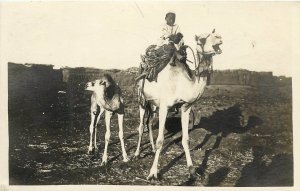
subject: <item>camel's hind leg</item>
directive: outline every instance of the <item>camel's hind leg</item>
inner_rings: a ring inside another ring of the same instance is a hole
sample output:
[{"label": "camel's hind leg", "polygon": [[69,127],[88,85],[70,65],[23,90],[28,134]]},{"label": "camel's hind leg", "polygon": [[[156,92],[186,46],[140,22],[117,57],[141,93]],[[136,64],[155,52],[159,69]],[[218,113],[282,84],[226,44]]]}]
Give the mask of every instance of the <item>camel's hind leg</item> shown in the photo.
[{"label": "camel's hind leg", "polygon": [[149,135],[149,138],[152,148],[153,153],[155,153],[156,150],[155,147],[153,139],[153,133],[152,129],[153,127],[153,123],[156,113],[152,113],[154,114],[150,117],[148,125],[149,133],[148,131]]},{"label": "camel's hind leg", "polygon": [[105,145],[104,152],[102,157],[102,161],[101,165],[103,165],[107,164],[107,157],[108,159],[107,151],[110,138],[111,133],[110,130],[110,126],[111,118],[113,113],[109,111],[106,110],[105,113],[105,120],[106,126],[105,141]]},{"label": "camel's hind leg", "polygon": [[188,124],[189,126],[189,116],[191,109],[191,108],[186,109],[183,105],[181,112],[182,112],[181,114],[182,132],[182,144],[185,152],[187,163],[187,165],[189,169],[191,175],[194,175],[195,173],[195,167],[194,169],[190,154],[189,145]]},{"label": "camel's hind leg", "polygon": [[123,131],[123,126],[124,114],[118,114],[118,118],[119,132],[119,137],[121,144],[122,149],[123,161],[125,162],[129,161],[129,159],[127,155],[124,142]]},{"label": "camel's hind leg", "polygon": [[134,157],[138,157],[140,153],[140,147],[143,133],[144,129],[144,120],[145,110],[146,109],[142,108],[142,106],[139,106],[140,116],[140,123],[138,128],[139,136],[137,148],[134,155],[136,156]]}]

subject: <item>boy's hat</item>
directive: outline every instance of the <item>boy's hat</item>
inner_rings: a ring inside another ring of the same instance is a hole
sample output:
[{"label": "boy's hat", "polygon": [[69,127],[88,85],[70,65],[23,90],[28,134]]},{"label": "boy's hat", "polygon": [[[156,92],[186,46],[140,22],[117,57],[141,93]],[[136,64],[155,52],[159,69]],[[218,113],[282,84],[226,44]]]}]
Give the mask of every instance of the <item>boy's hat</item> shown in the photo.
[{"label": "boy's hat", "polygon": [[167,11],[165,18],[169,17],[167,16],[172,16],[176,17],[176,16],[175,12],[171,11],[169,11],[168,13]]}]

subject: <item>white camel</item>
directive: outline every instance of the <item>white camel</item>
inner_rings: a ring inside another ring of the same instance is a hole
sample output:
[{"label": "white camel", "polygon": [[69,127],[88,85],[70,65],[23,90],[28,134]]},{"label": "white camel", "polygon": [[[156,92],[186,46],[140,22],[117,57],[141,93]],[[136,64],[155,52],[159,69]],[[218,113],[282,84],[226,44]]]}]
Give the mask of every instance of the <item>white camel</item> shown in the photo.
[{"label": "white camel", "polygon": [[[90,135],[90,141],[88,151],[90,153],[97,149],[96,139],[97,129],[96,127],[99,120],[105,110],[105,121],[106,125],[105,142],[105,146],[101,165],[107,164],[107,157],[108,159],[107,151],[110,137],[111,133],[110,130],[110,126],[111,118],[114,113],[117,113],[118,117],[119,131],[119,138],[121,143],[122,149],[123,161],[126,162],[129,160],[125,148],[123,134],[124,103],[121,93],[121,89],[118,86],[114,81],[110,75],[104,74],[105,75],[101,78],[86,84],[86,90],[92,91],[93,93],[91,97],[91,114]],[[93,146],[93,136],[94,138],[94,149]]]},{"label": "white camel", "polygon": [[[169,109],[175,106],[181,106],[182,142],[185,153],[187,162],[187,166],[191,175],[195,175],[195,169],[190,155],[189,144],[188,126],[191,107],[202,95],[208,80],[209,74],[208,70],[212,63],[212,58],[215,54],[219,54],[223,51],[218,47],[222,44],[222,38],[213,31],[211,34],[195,36],[197,44],[196,52],[198,64],[194,72],[190,78],[186,68],[183,64],[176,60],[176,66],[170,66],[169,64],[158,74],[157,81],[150,82],[147,80],[140,80],[138,83],[139,92],[142,92],[142,95],[147,102],[153,104],[159,108],[159,130],[156,142],[156,148],[154,148],[152,133],[152,126],[150,123],[149,128],[150,141],[155,152],[155,156],[154,161],[147,179],[157,178],[158,170],[158,163],[160,152],[161,152],[164,140],[164,133],[166,117]],[[140,116],[139,135],[139,139],[137,149],[134,156],[140,155],[140,143],[143,132],[144,119],[145,111],[145,107],[140,106]]]}]

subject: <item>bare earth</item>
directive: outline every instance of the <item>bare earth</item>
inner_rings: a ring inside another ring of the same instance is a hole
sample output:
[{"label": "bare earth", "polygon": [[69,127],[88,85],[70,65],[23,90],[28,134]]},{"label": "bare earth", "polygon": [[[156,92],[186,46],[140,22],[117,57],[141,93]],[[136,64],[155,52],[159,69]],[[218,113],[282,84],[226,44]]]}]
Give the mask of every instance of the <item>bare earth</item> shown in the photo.
[{"label": "bare earth", "polygon": [[[184,152],[181,143],[180,115],[169,114],[166,126],[164,147],[160,158],[159,173],[159,180],[150,182],[146,180],[154,158],[148,138],[148,132],[144,133],[141,155],[139,159],[132,159],[127,163],[122,162],[121,148],[118,136],[117,116],[113,116],[111,141],[108,149],[109,158],[107,166],[100,166],[104,143],[105,128],[103,119],[100,120],[98,135],[98,143],[99,151],[94,155],[88,155],[90,112],[89,114],[90,96],[89,92],[81,93],[77,97],[67,94],[61,94],[57,102],[47,109],[41,109],[37,100],[29,100],[31,107],[24,105],[17,108],[10,108],[9,127],[9,178],[11,185],[47,185],[78,184],[137,185],[180,185],[203,186],[293,186],[293,151],[292,128],[292,100],[290,87],[280,87],[220,86],[214,85],[207,88],[202,98],[193,109],[195,118],[194,125],[190,124],[190,141],[191,157],[197,169],[197,177],[189,178]],[[128,155],[132,157],[136,148],[138,137],[136,128],[139,122],[136,98],[131,88],[123,90],[127,107],[124,128],[125,144]],[[154,138],[157,139],[157,123],[154,128]]]}]

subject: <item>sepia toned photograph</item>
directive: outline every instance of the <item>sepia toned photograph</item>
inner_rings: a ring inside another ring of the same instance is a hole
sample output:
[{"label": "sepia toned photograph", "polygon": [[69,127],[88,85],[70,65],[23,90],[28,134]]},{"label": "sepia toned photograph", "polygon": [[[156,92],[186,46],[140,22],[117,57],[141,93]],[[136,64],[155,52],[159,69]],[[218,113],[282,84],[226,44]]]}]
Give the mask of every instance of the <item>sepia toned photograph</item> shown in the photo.
[{"label": "sepia toned photograph", "polygon": [[295,148],[294,97],[296,92],[294,74],[299,30],[300,6],[299,2],[214,2],[190,1],[133,1],[47,2],[0,2],[1,100],[2,125],[1,135],[4,145],[1,149],[1,157],[4,165],[0,190],[19,189],[30,186],[98,186],[145,186],[150,189],[154,186],[161,189],[173,186],[180,188],[225,187],[266,187],[295,188]]}]

